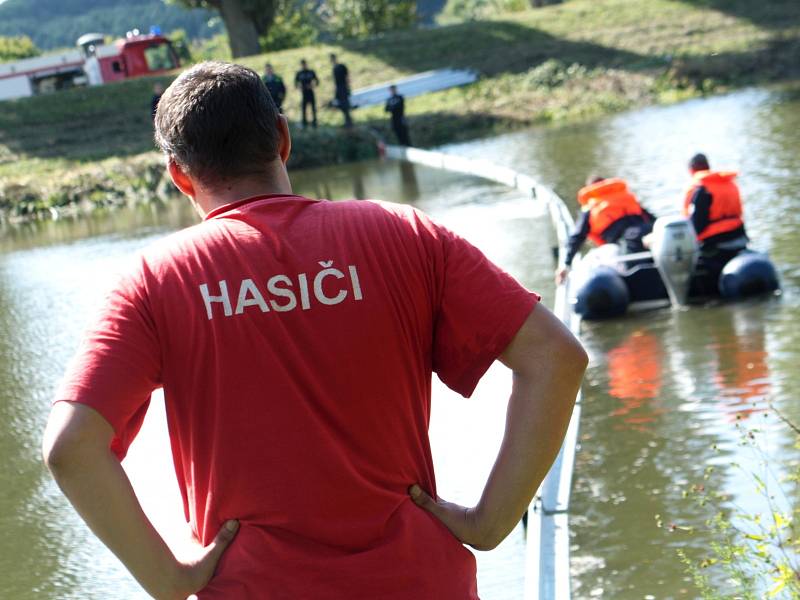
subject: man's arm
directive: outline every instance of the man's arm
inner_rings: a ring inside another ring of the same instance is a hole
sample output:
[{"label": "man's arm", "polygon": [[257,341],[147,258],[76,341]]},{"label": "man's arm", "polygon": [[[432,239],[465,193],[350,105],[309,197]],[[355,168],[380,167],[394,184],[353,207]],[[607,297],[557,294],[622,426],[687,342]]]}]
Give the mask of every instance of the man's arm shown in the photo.
[{"label": "man's arm", "polygon": [[697,235],[698,235],[709,226],[709,216],[712,197],[704,186],[698,186],[695,191],[691,200],[691,221]]},{"label": "man's arm", "polygon": [[109,448],[114,432],[110,424],[94,409],[77,403],[59,402],[53,406],[44,436],[43,447],[44,460],[61,489],[90,528],[123,563],[147,592],[156,599],[183,599],[205,587],[213,575],[218,560],[235,535],[238,525],[235,521],[227,522],[215,539],[194,561],[182,562],[177,560],[144,514],[121,464]]},{"label": "man's arm", "polygon": [[558,453],[569,422],[588,359],[580,343],[548,309],[538,304],[499,359],[513,371],[513,383],[507,411],[506,426],[501,447],[478,504],[472,508],[462,507],[439,499],[435,501],[417,485],[410,487],[410,494],[415,503],[438,517],[459,540],[479,550],[489,550],[497,546],[516,526]]},{"label": "man's arm", "polygon": [[648,222],[652,224],[656,221],[658,217],[653,213],[646,208],[642,206],[642,212]]},{"label": "man's arm", "polygon": [[578,221],[576,222],[567,242],[567,248],[565,260],[565,265],[570,266],[575,256],[585,241],[588,236],[590,229],[589,211],[582,211],[579,216]]},{"label": "man's arm", "polygon": [[574,258],[587,238],[590,231],[589,211],[582,211],[568,239],[566,247],[565,263],[557,269],[555,279],[559,286],[566,278]]}]

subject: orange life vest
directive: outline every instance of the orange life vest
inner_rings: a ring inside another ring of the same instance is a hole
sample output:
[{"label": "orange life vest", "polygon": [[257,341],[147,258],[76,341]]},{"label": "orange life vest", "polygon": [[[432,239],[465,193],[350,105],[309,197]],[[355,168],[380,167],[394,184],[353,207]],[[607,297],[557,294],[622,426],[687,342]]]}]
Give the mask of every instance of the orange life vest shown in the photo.
[{"label": "orange life vest", "polygon": [[737,172],[718,172],[705,170],[694,173],[692,184],[685,194],[683,213],[686,218],[690,216],[691,201],[697,187],[701,186],[705,188],[712,197],[709,213],[709,225],[702,231],[697,233],[697,237],[701,241],[713,236],[735,230],[743,225],[741,200],[738,187],[734,181]]},{"label": "orange life vest", "polygon": [[643,212],[635,196],[629,191],[626,183],[620,178],[610,178],[584,187],[578,193],[578,200],[582,207],[590,212],[589,219],[589,226],[590,230],[588,236],[594,243],[600,246],[606,243],[601,235],[610,225],[619,219],[631,215],[641,215]]}]

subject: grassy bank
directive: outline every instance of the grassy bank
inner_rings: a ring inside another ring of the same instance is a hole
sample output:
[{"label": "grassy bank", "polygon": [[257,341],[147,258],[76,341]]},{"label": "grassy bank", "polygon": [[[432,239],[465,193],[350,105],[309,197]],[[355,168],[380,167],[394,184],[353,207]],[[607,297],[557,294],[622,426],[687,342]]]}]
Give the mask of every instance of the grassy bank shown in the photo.
[{"label": "grassy bank", "polygon": [[[412,139],[419,146],[431,146],[542,123],[585,119],[636,106],[713,93],[740,86],[800,78],[800,10],[796,0],[775,0],[759,3],[746,0],[569,0],[562,4],[502,16],[492,20],[402,32],[333,47],[323,45],[242,59],[242,63],[260,70],[268,59],[290,84],[301,57],[306,58],[322,79],[317,101],[321,104],[334,95],[327,56],[333,50],[348,65],[355,88],[442,66],[470,68],[481,74],[476,84],[407,100]],[[156,170],[160,163],[152,148],[149,102],[153,80],[137,80],[97,88],[73,90],[55,95],[0,103],[0,209],[9,214],[49,213],[49,207],[98,202],[162,196],[169,188]],[[338,129],[341,114],[329,109],[320,109],[320,129],[311,133],[294,128],[295,153],[291,168],[362,158],[375,151],[369,130],[375,130],[392,140],[381,106],[355,111],[358,132],[347,136]],[[291,89],[284,108],[291,122],[299,121],[299,95]]]}]

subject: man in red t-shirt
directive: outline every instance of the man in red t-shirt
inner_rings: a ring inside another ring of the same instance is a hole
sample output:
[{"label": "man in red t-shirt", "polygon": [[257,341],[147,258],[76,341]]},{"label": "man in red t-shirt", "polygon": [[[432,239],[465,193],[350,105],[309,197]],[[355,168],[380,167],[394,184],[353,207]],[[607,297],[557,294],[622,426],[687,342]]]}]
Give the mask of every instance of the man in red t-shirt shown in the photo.
[{"label": "man in red t-shirt", "polygon": [[[288,598],[477,599],[474,558],[462,544],[489,550],[508,534],[524,512],[560,446],[586,362],[581,345],[538,300],[470,244],[411,207],[375,202],[327,202],[293,196],[285,167],[290,151],[289,130],[255,71],[234,65],[204,62],[181,75],[162,96],[156,119],[156,135],[175,185],[191,199],[204,221],[149,247],[111,293],[71,365],[56,396],[44,442],[44,458],[64,492],[95,533],[155,598],[246,599]],[[466,397],[495,359],[500,359],[514,371],[506,435],[479,504],[471,509],[438,500],[428,437],[432,372]],[[175,558],[146,518],[119,463],[139,429],[153,389],[163,386],[173,458],[187,516],[201,550],[191,562]]]}]

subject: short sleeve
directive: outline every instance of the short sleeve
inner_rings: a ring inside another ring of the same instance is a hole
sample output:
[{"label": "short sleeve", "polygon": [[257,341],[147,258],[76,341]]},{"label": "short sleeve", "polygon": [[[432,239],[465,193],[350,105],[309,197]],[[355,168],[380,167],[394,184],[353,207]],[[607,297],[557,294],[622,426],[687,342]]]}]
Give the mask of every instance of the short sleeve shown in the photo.
[{"label": "short sleeve", "polygon": [[120,459],[124,457],[130,444],[140,429],[153,390],[160,386],[160,350],[152,319],[148,310],[143,288],[138,277],[126,277],[112,290],[94,321],[87,330],[76,354],[73,358],[53,401],[69,401],[89,406],[101,414],[114,429],[115,435],[111,448]]},{"label": "short sleeve", "polygon": [[464,239],[443,227],[436,225],[438,237],[442,247],[443,263],[440,284],[440,297],[435,322],[433,346],[433,369],[447,386],[466,397],[471,395],[480,379],[489,367],[507,347],[540,299],[538,295],[527,290],[510,275],[486,258],[484,254]]}]

